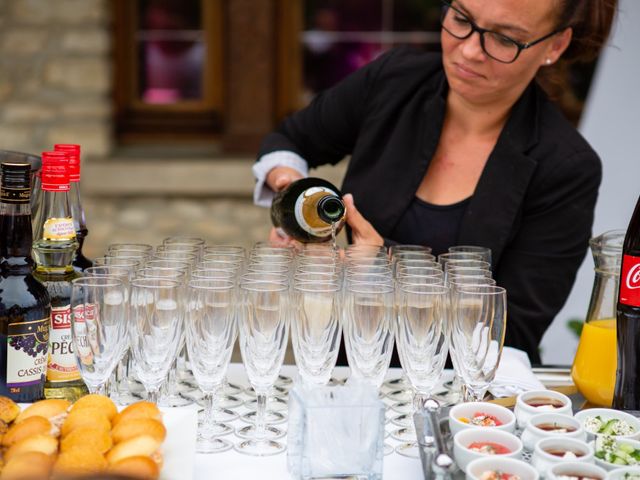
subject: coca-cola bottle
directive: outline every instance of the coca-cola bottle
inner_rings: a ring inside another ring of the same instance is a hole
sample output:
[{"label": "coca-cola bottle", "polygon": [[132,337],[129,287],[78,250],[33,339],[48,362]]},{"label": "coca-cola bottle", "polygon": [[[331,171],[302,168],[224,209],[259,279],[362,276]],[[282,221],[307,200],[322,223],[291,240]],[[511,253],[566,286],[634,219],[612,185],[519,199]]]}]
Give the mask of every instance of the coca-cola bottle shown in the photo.
[{"label": "coca-cola bottle", "polygon": [[639,198],[627,230],[624,243],[617,308],[617,340],[618,362],[613,407],[617,409],[640,411],[640,247],[640,198]]}]

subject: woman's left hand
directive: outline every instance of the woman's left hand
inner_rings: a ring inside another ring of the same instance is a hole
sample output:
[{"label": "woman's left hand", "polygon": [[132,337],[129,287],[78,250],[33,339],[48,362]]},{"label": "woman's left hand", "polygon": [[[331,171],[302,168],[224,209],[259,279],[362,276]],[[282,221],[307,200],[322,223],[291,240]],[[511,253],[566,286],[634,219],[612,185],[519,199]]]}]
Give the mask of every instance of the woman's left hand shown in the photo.
[{"label": "woman's left hand", "polygon": [[346,207],[346,221],[352,231],[352,243],[356,245],[384,245],[384,239],[375,229],[360,213],[355,206],[354,200],[352,194],[347,194],[343,197]]}]

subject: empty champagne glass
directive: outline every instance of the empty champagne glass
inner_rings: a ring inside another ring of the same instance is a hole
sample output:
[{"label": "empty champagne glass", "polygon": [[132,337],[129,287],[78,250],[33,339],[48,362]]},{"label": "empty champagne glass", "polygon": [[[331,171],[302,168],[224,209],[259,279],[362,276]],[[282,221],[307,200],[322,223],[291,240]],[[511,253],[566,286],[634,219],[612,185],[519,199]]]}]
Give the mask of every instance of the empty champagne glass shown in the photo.
[{"label": "empty champagne glass", "polygon": [[247,438],[235,446],[236,450],[245,454],[260,456],[276,454],[284,451],[285,447],[273,439],[283,436],[284,432],[275,427],[266,425],[265,420],[267,393],[277,379],[283,361],[287,343],[290,312],[289,288],[286,284],[266,282],[252,282],[241,285],[242,297],[240,319],[240,348],[248,378],[257,395],[257,406],[256,423],[237,430],[239,436]]},{"label": "empty champagne glass", "polygon": [[104,394],[107,381],[121,357],[126,336],[126,319],[127,297],[126,287],[120,279],[112,277],[85,277],[72,280],[71,303],[71,332],[79,371],[90,392]]},{"label": "empty champagne glass", "polygon": [[481,286],[457,285],[452,293],[453,314],[451,323],[452,331],[451,341],[454,347],[456,359],[465,388],[466,401],[481,401],[494,378],[500,360],[506,328],[506,291],[503,287],[491,286]]},{"label": "empty champagne glass", "polygon": [[393,348],[394,320],[394,287],[387,283],[351,283],[346,286],[344,305],[344,318],[343,327],[347,357],[351,371],[351,376],[379,388],[388,369]]},{"label": "empty champagne glass", "polygon": [[325,385],[329,380],[337,359],[341,334],[341,330],[339,322],[340,304],[340,284],[334,281],[325,281],[319,279],[308,281],[299,281],[294,285],[293,314],[291,329],[295,360],[300,376],[304,382],[317,385]]},{"label": "empty champagne glass", "polygon": [[[447,325],[450,314],[450,306],[449,289],[440,285],[401,285],[398,294],[398,327],[396,335],[396,342],[402,367],[414,390],[413,410],[418,410],[441,379],[447,357],[448,347]],[[411,414],[404,414],[408,420],[408,425],[395,432],[394,438],[411,440],[411,443],[399,446],[396,451],[402,455],[417,456],[417,448],[414,442],[415,434]]]},{"label": "empty champagne glass", "polygon": [[236,317],[237,302],[235,284],[227,280],[191,280],[188,287],[185,321],[186,343],[193,373],[197,383],[204,395],[205,407],[203,422],[199,425],[197,444],[197,451],[201,453],[221,452],[233,448],[232,443],[216,437],[232,432],[232,428],[223,424],[216,423],[213,412],[215,406],[214,401],[223,384],[237,334]]},{"label": "empty champagne glass", "polygon": [[492,261],[492,253],[490,248],[486,247],[477,246],[469,245],[458,245],[447,248],[449,252],[452,253],[460,252],[477,254],[481,256],[483,261],[487,261],[490,265]]},{"label": "empty champagne glass", "polygon": [[166,377],[179,348],[183,316],[183,311],[181,303],[181,284],[177,281],[169,279],[140,278],[132,280],[131,289],[129,335],[132,355],[137,376],[144,386],[150,402],[157,403],[159,388]]}]

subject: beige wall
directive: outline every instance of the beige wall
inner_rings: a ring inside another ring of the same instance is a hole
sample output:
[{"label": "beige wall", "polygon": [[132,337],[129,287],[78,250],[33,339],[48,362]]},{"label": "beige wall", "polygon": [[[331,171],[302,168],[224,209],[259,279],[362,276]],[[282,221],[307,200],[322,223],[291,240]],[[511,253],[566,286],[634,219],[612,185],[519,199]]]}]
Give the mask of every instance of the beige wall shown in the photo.
[{"label": "beige wall", "polygon": [[87,156],[105,156],[111,151],[111,81],[109,17],[109,5],[107,0],[1,0],[0,5],[0,148],[37,153],[49,148],[56,142],[81,143]]}]

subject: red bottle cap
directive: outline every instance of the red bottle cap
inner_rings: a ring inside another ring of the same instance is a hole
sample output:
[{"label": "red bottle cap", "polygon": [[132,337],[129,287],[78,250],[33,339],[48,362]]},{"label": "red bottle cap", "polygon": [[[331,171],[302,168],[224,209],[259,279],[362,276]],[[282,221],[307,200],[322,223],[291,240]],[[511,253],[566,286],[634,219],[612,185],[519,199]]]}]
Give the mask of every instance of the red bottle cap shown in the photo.
[{"label": "red bottle cap", "polygon": [[70,182],[80,182],[80,152],[81,150],[80,145],[74,144],[54,144],[54,151],[59,152],[64,152],[68,153],[69,157],[69,176]]},{"label": "red bottle cap", "polygon": [[69,191],[69,155],[65,152],[56,151],[52,152],[43,152],[42,156],[41,183],[43,191]]}]

